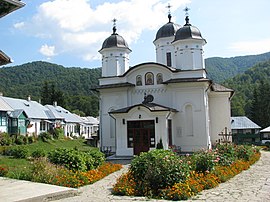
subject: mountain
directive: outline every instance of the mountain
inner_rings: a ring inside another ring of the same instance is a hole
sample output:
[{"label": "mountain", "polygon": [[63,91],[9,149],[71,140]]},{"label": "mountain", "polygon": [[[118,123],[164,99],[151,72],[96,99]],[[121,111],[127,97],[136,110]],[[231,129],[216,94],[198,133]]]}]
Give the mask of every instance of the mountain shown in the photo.
[{"label": "mountain", "polygon": [[219,83],[224,81],[229,78],[231,78],[239,74],[243,73],[248,69],[260,62],[270,60],[270,52],[267,52],[267,53],[256,55],[240,56],[228,58],[224,58],[216,57],[208,58],[205,60],[205,64],[208,75],[209,78]]},{"label": "mountain", "polygon": [[[223,86],[224,85],[235,90],[235,94],[232,100],[232,114],[233,116],[240,115],[246,115],[250,117],[251,119],[252,115],[252,103],[254,99],[254,95],[253,94],[255,89],[260,89],[261,84],[269,83],[270,79],[270,60],[267,60],[269,61],[259,63],[247,70],[242,74],[240,74],[223,82]],[[262,96],[268,99],[270,95],[264,95]]]},{"label": "mountain", "polygon": [[41,97],[41,92],[45,82],[56,85],[54,87],[64,93],[67,105],[67,109],[72,110],[79,110],[83,112],[87,115],[98,115],[98,99],[96,95],[93,95],[90,89],[98,85],[98,79],[101,75],[101,69],[99,68],[94,69],[78,68],[66,68],[60,65],[39,61],[24,64],[19,66],[5,67],[0,68],[0,76],[1,80],[0,85],[0,90],[5,96],[26,99],[28,95],[31,95],[32,99],[38,101]]}]

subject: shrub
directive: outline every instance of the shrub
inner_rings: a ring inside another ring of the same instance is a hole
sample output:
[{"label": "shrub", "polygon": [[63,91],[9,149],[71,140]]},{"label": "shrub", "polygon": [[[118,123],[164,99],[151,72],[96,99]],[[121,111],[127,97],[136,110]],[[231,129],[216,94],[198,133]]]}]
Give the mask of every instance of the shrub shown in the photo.
[{"label": "shrub", "polygon": [[168,150],[157,149],[159,150],[153,150],[149,152],[145,153],[141,153],[140,156],[135,157],[131,164],[130,170],[131,174],[134,178],[135,181],[138,186],[137,189],[139,189],[138,194],[141,195],[148,195],[157,194],[158,190],[170,186],[174,185],[175,183],[185,181],[189,175],[189,169],[188,163],[184,161],[178,156],[174,153]]},{"label": "shrub", "polygon": [[79,151],[76,149],[71,149],[59,148],[49,153],[48,157],[50,161],[51,162],[60,165],[62,165],[69,169],[74,170],[78,170],[82,171],[94,169],[103,164],[105,160],[105,157],[103,153],[97,150],[92,150],[87,152]]},{"label": "shrub", "polygon": [[52,134],[54,139],[64,139],[65,135],[64,137],[64,130],[61,128],[55,128],[54,130],[53,128]]},{"label": "shrub", "polygon": [[45,132],[41,133],[38,137],[41,141],[45,142],[49,142],[47,141],[52,140],[52,135],[51,134],[47,132]]},{"label": "shrub", "polygon": [[4,167],[1,165],[0,166],[0,177],[2,177],[6,176],[6,175],[8,172],[8,168]]},{"label": "shrub", "polygon": [[163,145],[162,140],[161,138],[160,140],[157,144],[156,148],[159,149],[163,149]]},{"label": "shrub", "polygon": [[46,156],[46,152],[42,149],[38,149],[34,151],[33,151],[31,155],[33,158],[37,158],[44,157]]},{"label": "shrub", "polygon": [[15,144],[20,145],[27,144],[26,141],[26,137],[22,135],[17,135],[15,140]]},{"label": "shrub", "polygon": [[31,144],[35,142],[35,140],[34,136],[28,136],[28,143]]},{"label": "shrub", "polygon": [[212,171],[217,161],[218,163],[219,159],[215,153],[211,151],[207,150],[203,150],[199,152],[198,151],[195,155],[194,153],[195,167],[195,171],[200,172],[207,172]]},{"label": "shrub", "polygon": [[216,150],[218,153],[220,160],[219,159],[219,164],[223,166],[228,166],[232,164],[236,159],[237,157],[235,149],[236,146],[233,144],[217,144],[216,146]]},{"label": "shrub", "polygon": [[5,133],[0,133],[0,145],[4,146],[8,146],[14,143],[14,138],[12,138],[9,134]]},{"label": "shrub", "polygon": [[5,155],[12,156],[15,158],[23,159],[28,157],[29,156],[29,152],[27,148],[23,146],[16,146],[8,148],[7,148],[5,152]]}]

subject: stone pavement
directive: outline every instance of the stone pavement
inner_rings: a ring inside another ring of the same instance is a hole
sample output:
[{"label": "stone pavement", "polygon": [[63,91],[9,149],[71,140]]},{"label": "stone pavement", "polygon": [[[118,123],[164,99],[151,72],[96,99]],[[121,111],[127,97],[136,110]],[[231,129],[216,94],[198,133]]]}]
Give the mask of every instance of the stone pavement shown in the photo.
[{"label": "stone pavement", "polygon": [[[250,201],[255,202],[266,202],[270,201],[270,152],[262,152],[262,155],[259,161],[254,164],[249,170],[243,172],[226,182],[221,184],[217,187],[212,189],[203,191],[198,195],[188,201],[188,202],[193,201],[220,202],[246,202]],[[123,173],[127,171],[129,165],[125,165],[123,169],[114,173],[95,183],[78,189],[80,194],[78,196],[57,200],[59,202],[118,202],[141,201],[151,201],[160,202],[165,200],[152,200],[142,197],[112,196],[111,191],[112,187],[118,177]]]}]

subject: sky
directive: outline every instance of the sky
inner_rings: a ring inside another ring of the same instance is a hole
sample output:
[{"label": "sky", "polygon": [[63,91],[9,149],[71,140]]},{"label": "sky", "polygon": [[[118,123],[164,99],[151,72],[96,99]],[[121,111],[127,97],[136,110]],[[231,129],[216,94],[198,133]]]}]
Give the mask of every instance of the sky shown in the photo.
[{"label": "sky", "polygon": [[199,28],[207,43],[204,47],[204,57],[228,57],[259,54],[270,51],[270,0],[160,0],[113,0],[109,1],[97,0],[22,0],[26,5],[22,8],[11,13],[0,19],[0,49],[8,55],[13,61],[9,66],[18,65],[34,61],[45,61],[69,67],[95,68],[101,66],[101,57],[99,51],[104,40],[112,34],[113,18],[117,19],[116,25],[118,34],[126,40],[132,52],[130,56],[130,65],[133,66],[140,63],[155,61],[155,49],[153,41],[159,28],[168,22],[168,3],[171,7],[172,21],[183,26],[185,22],[185,7],[190,8],[189,13],[190,23]]}]

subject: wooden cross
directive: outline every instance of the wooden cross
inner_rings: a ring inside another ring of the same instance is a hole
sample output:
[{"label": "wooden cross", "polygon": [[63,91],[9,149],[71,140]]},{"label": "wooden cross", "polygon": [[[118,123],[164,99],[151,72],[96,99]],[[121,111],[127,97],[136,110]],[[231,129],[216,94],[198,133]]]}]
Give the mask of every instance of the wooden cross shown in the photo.
[{"label": "wooden cross", "polygon": [[222,131],[222,132],[218,135],[223,137],[221,139],[223,143],[227,143],[230,142],[230,136],[232,136],[231,132],[228,132],[228,128],[226,126],[225,128],[225,132]]}]

